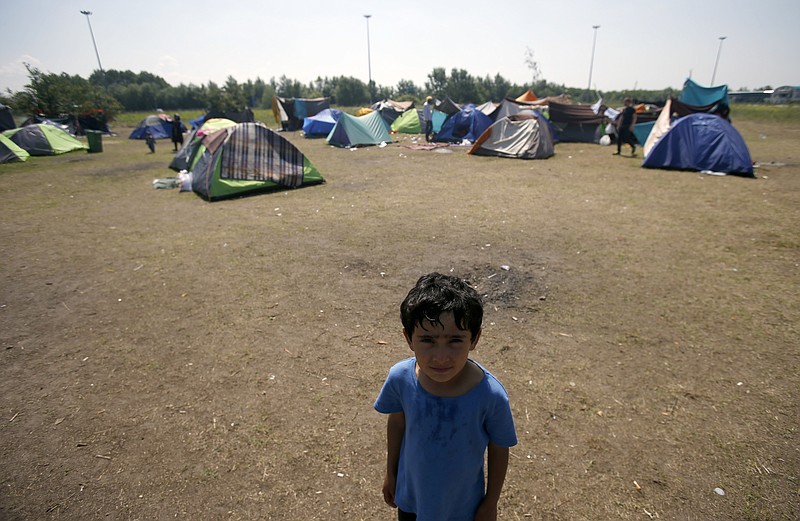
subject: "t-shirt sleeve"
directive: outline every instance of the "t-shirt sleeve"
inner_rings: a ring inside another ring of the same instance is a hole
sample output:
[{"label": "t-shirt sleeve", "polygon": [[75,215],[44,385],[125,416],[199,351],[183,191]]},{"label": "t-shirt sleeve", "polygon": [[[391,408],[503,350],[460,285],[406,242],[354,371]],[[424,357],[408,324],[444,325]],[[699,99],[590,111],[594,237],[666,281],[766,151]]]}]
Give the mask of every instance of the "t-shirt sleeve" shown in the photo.
[{"label": "t-shirt sleeve", "polygon": [[400,390],[400,384],[402,376],[402,370],[399,364],[391,368],[388,376],[382,387],[374,404],[375,410],[383,414],[389,414],[403,411]]},{"label": "t-shirt sleeve", "polygon": [[493,387],[493,394],[492,406],[487,419],[486,426],[489,436],[489,441],[496,445],[504,447],[511,447],[516,445],[518,441],[517,439],[513,417],[507,393],[500,382],[495,379]]}]

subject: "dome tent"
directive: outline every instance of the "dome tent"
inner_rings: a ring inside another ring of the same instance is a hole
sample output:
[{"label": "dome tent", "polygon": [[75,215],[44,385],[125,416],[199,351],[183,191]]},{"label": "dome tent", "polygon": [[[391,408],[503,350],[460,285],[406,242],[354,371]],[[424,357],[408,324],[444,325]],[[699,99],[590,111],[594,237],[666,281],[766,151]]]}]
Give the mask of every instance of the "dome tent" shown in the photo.
[{"label": "dome tent", "polygon": [[65,131],[51,125],[39,123],[5,131],[3,135],[33,156],[40,156],[57,155],[78,150],[86,150],[88,147]]}]

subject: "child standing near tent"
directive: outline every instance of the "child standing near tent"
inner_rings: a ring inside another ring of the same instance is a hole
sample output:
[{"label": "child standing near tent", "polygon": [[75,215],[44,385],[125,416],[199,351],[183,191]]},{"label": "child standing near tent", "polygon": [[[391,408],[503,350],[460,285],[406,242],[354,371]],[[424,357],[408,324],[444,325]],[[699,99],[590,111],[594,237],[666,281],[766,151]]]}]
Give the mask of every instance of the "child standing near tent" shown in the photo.
[{"label": "child standing near tent", "polygon": [[[431,273],[420,278],[401,304],[401,317],[404,337],[415,356],[399,362],[392,367],[374,405],[377,411],[387,415],[387,465],[383,488],[384,502],[398,509],[398,520],[496,520],[498,502],[506,475],[510,447],[517,443],[513,419],[506,391],[500,382],[483,367],[469,358],[481,335],[483,304],[476,290],[458,277]],[[488,480],[484,486],[484,454],[488,451]]]},{"label": "child standing near tent", "polygon": [[637,141],[633,132],[634,127],[636,123],[636,113],[635,109],[632,105],[632,101],[630,97],[626,97],[624,100],[625,107],[618,118],[617,135],[617,152],[613,155],[620,155],[622,143],[625,143],[631,146],[631,157],[635,156],[636,146]]},{"label": "child standing near tent", "polygon": [[155,153],[155,139],[149,129],[146,133],[145,140],[147,145],[150,150],[151,153]]}]

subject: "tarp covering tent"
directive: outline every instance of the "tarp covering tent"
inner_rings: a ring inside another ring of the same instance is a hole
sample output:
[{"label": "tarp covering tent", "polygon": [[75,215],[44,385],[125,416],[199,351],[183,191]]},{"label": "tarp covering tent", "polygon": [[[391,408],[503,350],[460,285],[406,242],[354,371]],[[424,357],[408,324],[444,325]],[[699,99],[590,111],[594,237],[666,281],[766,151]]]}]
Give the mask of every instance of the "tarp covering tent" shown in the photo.
[{"label": "tarp covering tent", "polygon": [[340,110],[327,108],[323,110],[314,116],[306,117],[303,124],[303,130],[305,138],[326,137],[334,127],[340,117],[342,112]]},{"label": "tarp covering tent", "polygon": [[488,101],[484,103],[479,105],[478,104],[476,108],[494,120],[495,118],[495,113],[498,108],[501,105],[492,101]]},{"label": "tarp covering tent", "polygon": [[78,150],[86,150],[88,147],[66,132],[54,126],[45,124],[36,124],[4,131],[3,135],[33,156],[40,156],[57,155]]},{"label": "tarp covering tent", "polygon": [[170,168],[178,172],[185,170],[189,170],[191,165],[194,164],[197,155],[200,149],[204,137],[221,129],[237,125],[235,121],[225,118],[211,118],[204,122],[200,127],[193,129],[181,148],[175,154],[169,165]]},{"label": "tarp covering tent", "polygon": [[603,132],[604,117],[603,112],[605,108],[596,113],[590,105],[573,105],[549,102],[549,120],[557,127],[560,142],[597,142]]},{"label": "tarp covering tent", "polygon": [[433,138],[433,142],[440,142],[459,143],[466,140],[474,143],[492,123],[492,119],[476,108],[474,104],[470,104],[465,106],[457,113],[451,116],[445,121],[440,129]]},{"label": "tarp covering tent", "polygon": [[[521,115],[537,117],[542,116],[541,110],[546,107],[537,104],[537,102],[527,103],[519,102],[506,98],[499,105],[492,116],[495,121],[511,116]],[[558,130],[552,122],[548,119],[543,117],[543,120],[549,128],[554,143],[559,142],[559,135]]]},{"label": "tarp covering tent", "polygon": [[204,136],[201,148],[191,169],[192,190],[201,197],[210,201],[242,195],[284,188],[292,188],[324,182],[323,177],[306,156],[289,141],[260,123],[239,123]]},{"label": "tarp covering tent", "polygon": [[5,136],[0,133],[0,163],[16,162],[21,161],[26,161],[30,155],[28,152],[21,148],[15,143]]},{"label": "tarp covering tent", "polygon": [[684,83],[679,97],[679,101],[689,105],[700,106],[704,106],[721,103],[729,106],[728,85],[721,85],[713,87],[705,87],[698,84],[689,77]]},{"label": "tarp covering tent", "polygon": [[652,147],[644,159],[642,166],[648,168],[706,171],[755,177],[751,156],[742,136],[727,120],[715,115],[697,113],[685,116],[673,122],[670,128]]},{"label": "tarp covering tent", "polygon": [[[171,138],[172,134],[172,120],[165,114],[159,114],[157,115],[149,115],[139,122],[136,127],[129,136],[129,139],[146,139],[148,130],[151,133],[154,139],[160,139]],[[181,131],[186,133],[187,129],[181,121]]]},{"label": "tarp covering tent", "polygon": [[389,143],[392,140],[385,122],[379,112],[373,111],[359,118],[343,112],[331,131],[327,138],[327,142],[333,146],[349,148],[358,146],[377,145],[383,142]]},{"label": "tarp covering tent", "polygon": [[554,154],[554,146],[549,127],[542,116],[523,114],[505,117],[493,123],[476,141],[468,153],[476,155],[484,155],[524,159],[544,159],[550,157]]},{"label": "tarp covering tent", "polygon": [[280,122],[281,128],[287,131],[295,131],[301,129],[305,118],[314,115],[331,106],[328,98],[285,98],[274,95],[272,106],[273,114],[276,122]]},{"label": "tarp covering tent", "polygon": [[0,132],[11,129],[16,128],[16,124],[14,120],[11,108],[7,106],[0,103]]}]

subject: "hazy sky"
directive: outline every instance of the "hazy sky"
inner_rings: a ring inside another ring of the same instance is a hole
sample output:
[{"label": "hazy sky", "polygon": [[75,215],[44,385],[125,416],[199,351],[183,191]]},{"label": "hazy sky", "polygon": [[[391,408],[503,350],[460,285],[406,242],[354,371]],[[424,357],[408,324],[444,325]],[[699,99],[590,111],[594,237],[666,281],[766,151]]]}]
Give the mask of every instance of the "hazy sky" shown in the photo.
[{"label": "hazy sky", "polygon": [[[80,11],[88,10],[103,69],[146,71],[159,75],[172,85],[223,83],[229,75],[240,81],[286,77],[306,83],[319,77],[350,76],[367,81],[369,74],[378,85],[395,86],[399,80],[410,80],[423,88],[428,75],[435,67],[463,69],[477,77],[500,75],[521,86],[530,83],[532,73],[525,62],[526,49],[531,49],[545,80],[573,87],[587,87],[590,74],[593,89],[614,90],[680,88],[687,76],[702,85],[710,85],[719,53],[714,84],[727,83],[731,89],[800,84],[800,0],[613,0],[485,1],[463,0],[453,3],[411,0],[402,1],[312,0],[288,1],[222,0],[0,0],[0,90],[20,90],[28,80],[23,62],[45,71],[88,77],[98,66],[87,19]],[[595,32],[596,41],[593,65],[591,57]]]}]

